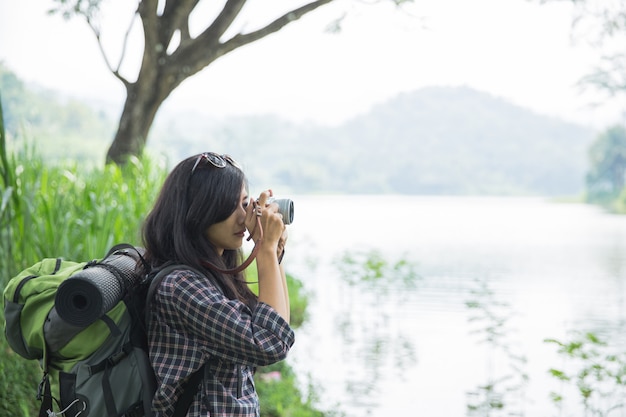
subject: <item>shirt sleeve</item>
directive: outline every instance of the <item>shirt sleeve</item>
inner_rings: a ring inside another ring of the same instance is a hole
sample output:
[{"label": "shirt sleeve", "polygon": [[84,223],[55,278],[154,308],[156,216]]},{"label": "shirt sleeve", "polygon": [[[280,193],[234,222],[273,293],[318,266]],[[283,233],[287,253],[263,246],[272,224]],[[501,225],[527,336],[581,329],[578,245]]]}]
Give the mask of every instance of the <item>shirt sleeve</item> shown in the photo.
[{"label": "shirt sleeve", "polygon": [[211,280],[192,271],[182,270],[174,272],[165,278],[158,291],[157,302],[163,303],[164,317],[168,325],[184,332],[211,355],[225,360],[252,366],[265,366],[284,359],[295,340],[294,332],[286,321],[269,305],[259,302],[252,312],[243,302],[226,298]]}]

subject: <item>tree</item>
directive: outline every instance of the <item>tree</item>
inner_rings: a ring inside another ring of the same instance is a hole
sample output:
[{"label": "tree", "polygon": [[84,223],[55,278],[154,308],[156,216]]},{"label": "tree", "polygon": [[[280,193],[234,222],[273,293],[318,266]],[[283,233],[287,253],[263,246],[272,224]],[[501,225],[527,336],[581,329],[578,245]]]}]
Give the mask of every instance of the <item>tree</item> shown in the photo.
[{"label": "tree", "polygon": [[609,202],[617,198],[623,189],[625,184],[626,174],[626,129],[622,126],[615,126],[610,128],[600,135],[598,137],[591,146],[589,152],[590,166],[590,170],[587,176],[587,182],[588,196],[589,200],[596,202]]},{"label": "tree", "polygon": [[[561,1],[571,2],[574,6],[575,14],[573,21],[573,27],[577,35],[581,35],[588,42],[603,51],[601,61],[592,72],[580,80],[581,86],[591,86],[611,96],[626,95],[626,55],[623,51],[624,40],[626,40],[626,4],[623,0],[615,1],[593,0],[538,0],[543,3]],[[590,169],[586,177],[588,201],[610,206],[622,212],[626,212],[626,190],[624,190],[626,171],[626,129],[622,126],[615,126],[608,129],[598,137],[589,149]]]},{"label": "tree", "polygon": [[[116,134],[107,154],[107,161],[123,165],[130,155],[139,156],[146,145],[147,137],[158,110],[171,93],[185,80],[207,67],[221,57],[236,49],[254,42],[276,32],[307,14],[336,0],[312,0],[281,14],[259,28],[248,32],[238,31],[232,36],[233,24],[249,0],[224,0],[220,10],[213,18],[207,17],[205,29],[195,37],[190,34],[189,27],[190,16],[201,0],[137,0],[135,16],[139,18],[143,32],[143,50],[140,68],[133,81],[120,72],[128,40],[128,35],[121,46],[121,57],[118,66],[112,66],[103,47],[98,19],[102,0],[53,0],[56,6],[49,12],[59,14],[66,18],[77,16],[84,18],[95,35],[106,64],[113,75],[124,84],[126,97]],[[409,0],[391,0],[397,5]],[[137,19],[133,19],[127,33],[131,30]]]},{"label": "tree", "polygon": [[613,96],[620,94],[626,94],[626,55],[623,51],[623,43],[626,38],[626,1],[580,0],[539,0],[543,3],[561,1],[571,2],[574,6],[573,27],[576,33],[596,47],[607,51],[593,72],[581,79],[581,85],[590,85]]}]

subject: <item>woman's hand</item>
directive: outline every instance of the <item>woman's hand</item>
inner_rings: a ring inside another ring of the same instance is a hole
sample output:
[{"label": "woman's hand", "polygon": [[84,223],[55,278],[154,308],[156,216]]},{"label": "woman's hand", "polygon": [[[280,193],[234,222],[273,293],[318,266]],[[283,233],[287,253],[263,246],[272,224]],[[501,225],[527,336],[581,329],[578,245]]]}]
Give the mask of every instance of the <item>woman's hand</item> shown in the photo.
[{"label": "woman's hand", "polygon": [[287,228],[285,227],[281,236],[278,242],[277,249],[277,256],[280,264],[284,253],[285,247],[288,237],[288,235]]},{"label": "woman's hand", "polygon": [[274,246],[278,249],[280,247],[279,255],[281,254],[287,239],[286,231],[286,227],[283,222],[282,215],[278,212],[279,206],[275,203],[266,204],[268,200],[273,194],[271,190],[267,190],[262,192],[256,201],[251,199],[246,211],[246,226],[252,238],[256,243],[261,237],[261,232],[258,228],[258,219],[260,216],[260,222],[262,230],[262,236],[266,246]]}]

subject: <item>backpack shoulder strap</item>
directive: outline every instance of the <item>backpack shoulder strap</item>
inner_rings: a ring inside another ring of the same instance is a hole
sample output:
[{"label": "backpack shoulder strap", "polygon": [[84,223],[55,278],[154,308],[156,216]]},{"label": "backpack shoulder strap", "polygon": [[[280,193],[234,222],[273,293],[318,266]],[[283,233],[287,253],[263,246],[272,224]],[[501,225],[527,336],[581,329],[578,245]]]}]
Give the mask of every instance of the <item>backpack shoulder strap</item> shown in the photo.
[{"label": "backpack shoulder strap", "polygon": [[200,275],[204,276],[205,274],[192,267],[182,264],[171,264],[164,267],[157,272],[150,281],[150,284],[146,295],[145,320],[146,325],[149,323],[150,306],[159,287],[164,278],[170,273],[175,270],[180,269],[190,270]]},{"label": "backpack shoulder strap", "polygon": [[[199,385],[203,377],[206,364],[203,364],[199,369],[192,374],[187,382],[183,386],[183,391],[176,403],[173,417],[183,417],[186,415],[195,395],[199,389]],[[145,320],[146,326],[150,317],[150,305],[158,288],[165,277],[174,270],[181,269],[191,270],[201,275],[205,275],[196,269],[182,264],[172,264],[160,269],[152,279],[146,297]]]},{"label": "backpack shoulder strap", "polygon": [[196,371],[192,374],[187,382],[183,386],[183,392],[176,402],[173,417],[185,417],[193,400],[193,398],[196,394],[198,392],[200,383],[204,375],[204,370],[207,365],[205,363]]}]

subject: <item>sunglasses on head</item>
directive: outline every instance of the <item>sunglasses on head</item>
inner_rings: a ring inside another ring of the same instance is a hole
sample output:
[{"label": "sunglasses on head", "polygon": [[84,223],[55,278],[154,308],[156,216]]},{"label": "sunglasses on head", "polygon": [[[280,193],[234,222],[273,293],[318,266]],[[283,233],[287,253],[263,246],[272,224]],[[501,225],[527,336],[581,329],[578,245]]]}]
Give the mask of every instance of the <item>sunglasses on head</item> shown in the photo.
[{"label": "sunglasses on head", "polygon": [[237,162],[233,160],[230,156],[225,154],[221,155],[211,152],[206,152],[199,155],[194,164],[191,171],[192,175],[195,171],[197,167],[202,160],[206,160],[208,162],[213,166],[220,169],[226,167],[227,163],[237,168],[241,169]]}]

